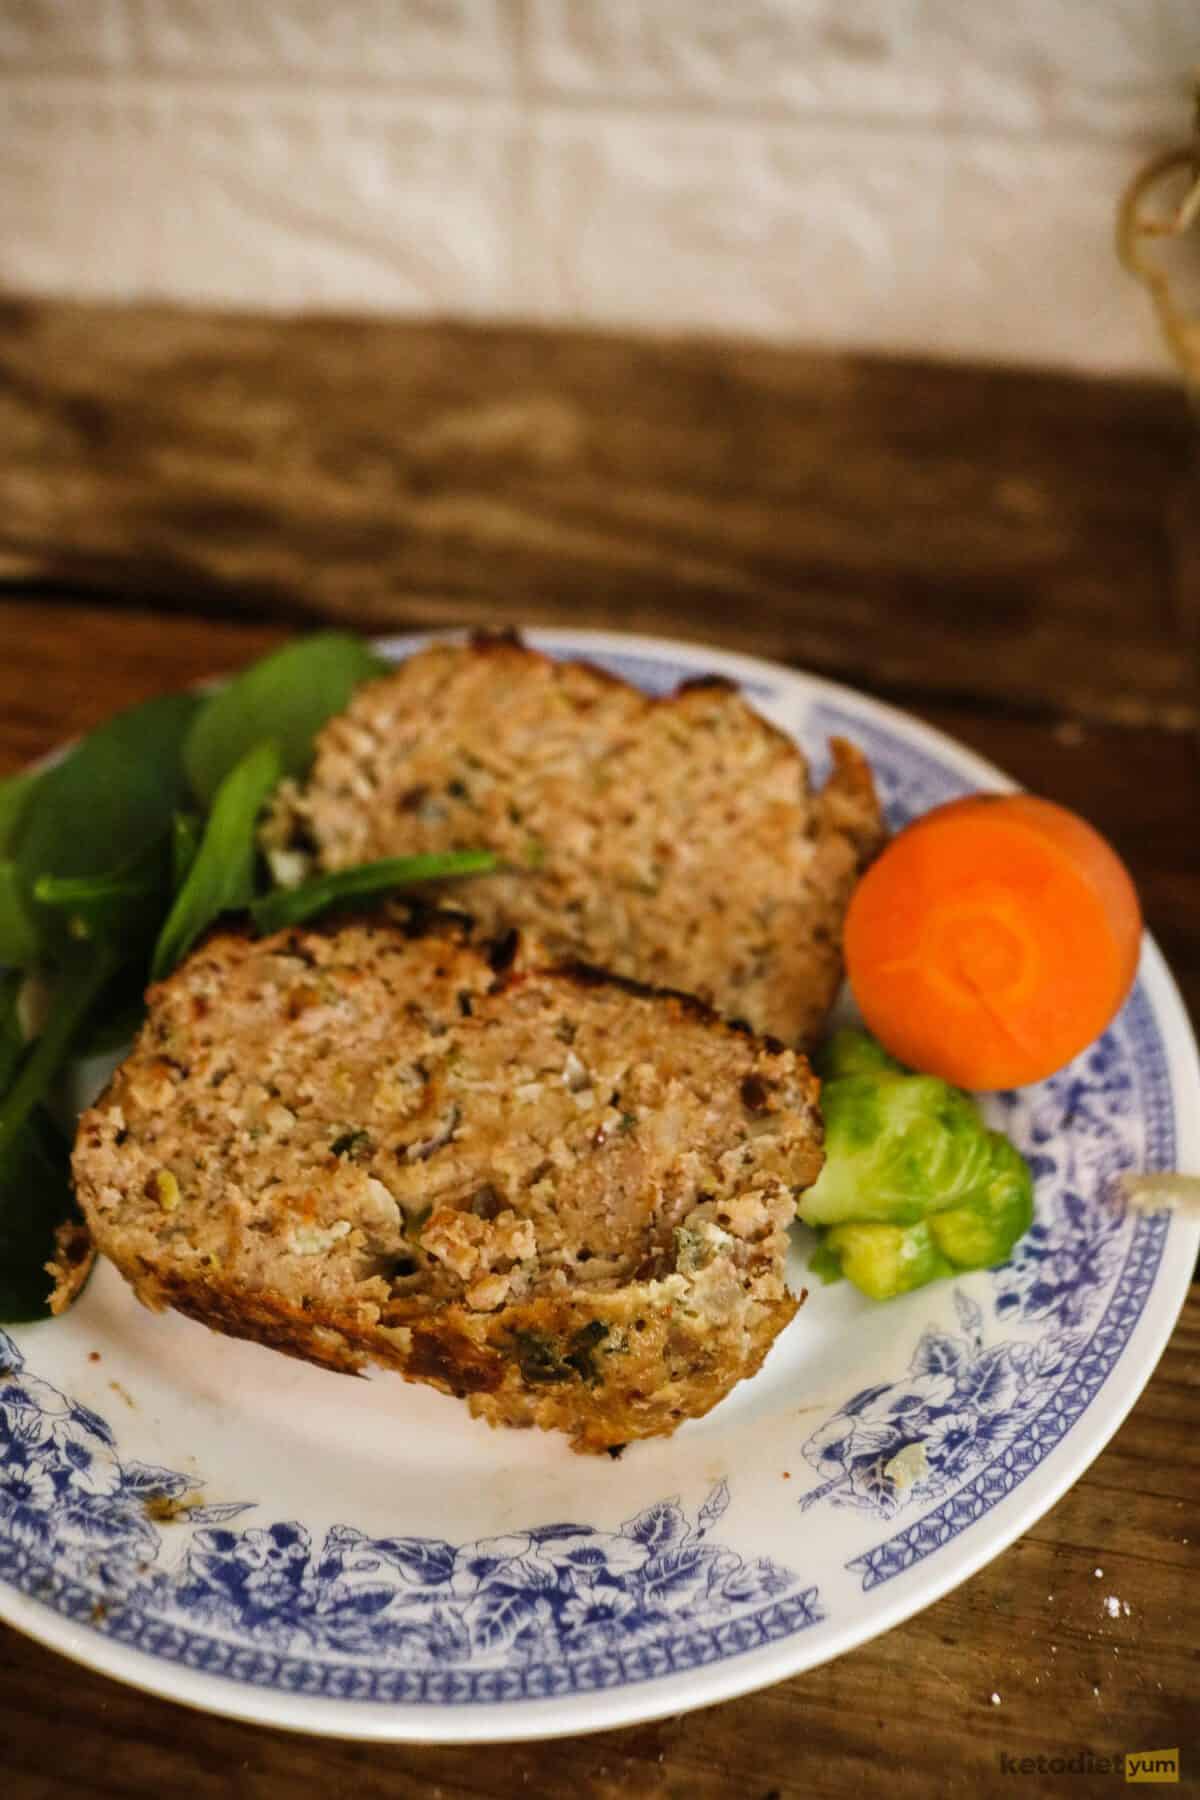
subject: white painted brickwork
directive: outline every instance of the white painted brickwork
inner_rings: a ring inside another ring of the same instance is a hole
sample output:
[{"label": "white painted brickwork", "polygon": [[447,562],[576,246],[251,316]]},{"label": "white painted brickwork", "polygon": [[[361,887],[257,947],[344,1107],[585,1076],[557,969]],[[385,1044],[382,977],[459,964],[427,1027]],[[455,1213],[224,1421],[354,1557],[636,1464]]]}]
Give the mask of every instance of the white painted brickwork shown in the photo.
[{"label": "white painted brickwork", "polygon": [[285,310],[313,307],[748,332],[791,342],[991,357],[1110,370],[1162,370],[1165,363],[1141,296],[1117,271],[1111,245],[1115,197],[1142,156],[1187,132],[1189,71],[1200,61],[1199,0],[544,0],[0,0],[0,286],[17,291],[117,298],[156,297]]}]

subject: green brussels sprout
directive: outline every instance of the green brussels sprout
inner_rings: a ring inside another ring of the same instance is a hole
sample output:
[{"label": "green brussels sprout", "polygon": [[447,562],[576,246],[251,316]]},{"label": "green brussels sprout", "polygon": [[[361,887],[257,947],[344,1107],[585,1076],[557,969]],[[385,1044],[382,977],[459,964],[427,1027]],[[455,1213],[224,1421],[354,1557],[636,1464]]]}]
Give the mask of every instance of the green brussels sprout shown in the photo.
[{"label": "green brussels sprout", "polygon": [[872,1299],[887,1299],[955,1273],[951,1262],[938,1250],[928,1221],[908,1226],[869,1223],[849,1223],[829,1228],[819,1249],[830,1280],[844,1276]]},{"label": "green brussels sprout", "polygon": [[993,1266],[1004,1261],[1033,1218],[1032,1178],[1024,1159],[1005,1136],[988,1128],[971,1098],[938,1078],[908,1072],[863,1032],[839,1031],[819,1059],[827,1159],[817,1182],[799,1197],[798,1216],[822,1235],[809,1267],[825,1281],[845,1276],[873,1299],[888,1298],[964,1270]]},{"label": "green brussels sprout", "polygon": [[822,1080],[828,1082],[848,1075],[873,1074],[883,1071],[899,1074],[907,1073],[901,1064],[887,1053],[874,1037],[864,1031],[844,1028],[835,1032],[819,1050],[814,1060],[815,1067]]}]

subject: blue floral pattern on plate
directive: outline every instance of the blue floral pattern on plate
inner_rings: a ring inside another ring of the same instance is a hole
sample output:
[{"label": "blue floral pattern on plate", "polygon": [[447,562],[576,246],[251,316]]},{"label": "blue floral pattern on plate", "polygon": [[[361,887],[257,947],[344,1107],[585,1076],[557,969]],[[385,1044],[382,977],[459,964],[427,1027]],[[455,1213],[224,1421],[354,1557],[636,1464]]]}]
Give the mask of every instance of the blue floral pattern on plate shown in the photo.
[{"label": "blue floral pattern on plate", "polygon": [[[501,1670],[521,1678],[522,1690],[539,1696],[568,1669],[577,1687],[599,1682],[615,1654],[626,1679],[677,1665],[680,1655],[700,1661],[754,1646],[783,1624],[792,1632],[823,1617],[817,1590],[769,1558],[746,1558],[709,1537],[730,1501],[727,1484],[718,1482],[691,1521],[675,1498],[646,1507],[613,1532],[575,1523],[550,1524],[461,1545],[430,1537],[372,1537],[349,1525],[333,1525],[318,1548],[301,1522],[232,1529],[231,1523],[250,1503],[202,1504],[193,1479],[177,1471],[121,1460],[106,1421],[29,1372],[13,1339],[0,1330],[0,1574],[34,1592],[88,1594],[90,1622],[171,1653],[172,1644],[194,1661],[199,1628],[208,1639],[206,1666],[232,1648],[272,1652],[264,1666],[315,1654],[331,1679],[345,1658],[373,1673],[413,1671],[411,1686],[422,1687],[434,1671],[459,1671],[465,1695],[484,1698]],[[184,1542],[172,1559],[162,1525],[168,1519],[185,1526]],[[397,1697],[394,1680],[381,1697]]]},{"label": "blue floral pattern on plate", "polygon": [[[954,1294],[962,1334],[926,1330],[914,1350],[906,1377],[857,1392],[805,1441],[804,1458],[822,1479],[799,1503],[804,1511],[822,1500],[890,1518],[938,1502],[932,1514],[848,1564],[869,1588],[898,1574],[976,1521],[1031,1471],[1074,1423],[1122,1352],[1153,1283],[1167,1227],[1162,1219],[1127,1221],[1115,1179],[1123,1169],[1172,1167],[1174,1138],[1168,1070],[1152,1008],[1139,985],[1113,1028],[1068,1068],[1035,1088],[994,1096],[1002,1125],[1031,1160],[1037,1204],[1036,1221],[1007,1264],[977,1279],[976,1292],[990,1286],[991,1313],[1009,1326],[1042,1325],[1042,1332],[988,1343],[980,1304],[961,1289]],[[892,827],[970,789],[969,781],[913,745],[835,705],[820,703],[810,714],[811,731],[850,734],[868,751]],[[1090,1333],[1086,1328],[1108,1300],[1103,1316]]]},{"label": "blue floral pattern on plate", "polygon": [[[338,1523],[316,1537],[297,1519],[236,1523],[254,1502],[205,1503],[195,1477],[122,1456],[109,1424],[29,1369],[17,1343],[0,1331],[0,1580],[63,1615],[158,1658],[259,1687],[383,1703],[501,1703],[618,1688],[742,1655],[829,1621],[829,1602],[790,1567],[725,1545],[713,1535],[730,1499],[722,1480],[691,1517],[675,1498],[643,1507],[615,1530],[584,1523],[544,1524],[462,1544],[425,1536],[378,1536]],[[896,1523],[894,1534],[844,1565],[865,1590],[895,1577],[973,1525],[1027,1477],[1081,1417],[1122,1355],[1154,1285],[1168,1228],[1165,1218],[1127,1220],[1107,1196],[1121,1167],[1171,1167],[1175,1125],[1165,1050],[1152,1005],[1139,987],[1114,1030],[1072,1068],[1031,1093],[1000,1097],[1006,1126],[1034,1161],[1039,1218],[1007,1267],[972,1278],[953,1291],[955,1325],[922,1329],[902,1376],[855,1392],[799,1448],[816,1481],[799,1503]],[[893,825],[971,787],[961,770],[871,713],[820,695],[806,707],[805,744],[818,770],[829,734],[849,734],[868,751]],[[584,654],[658,693],[697,671],[665,656],[582,648]],[[765,680],[746,684],[753,698],[791,706],[788,689]]]},{"label": "blue floral pattern on plate", "polygon": [[907,1504],[938,1498],[1011,1441],[1059,1383],[1082,1342],[1067,1334],[1049,1333],[1034,1344],[1007,1342],[985,1349],[981,1308],[960,1289],[954,1297],[963,1333],[927,1329],[921,1336],[904,1380],[867,1387],[850,1398],[804,1445],[805,1459],[826,1479],[799,1502],[803,1511],[827,1496],[890,1517]]},{"label": "blue floral pattern on plate", "polygon": [[[1135,994],[1120,1022],[1077,1062],[1038,1088],[998,1097],[1008,1131],[1030,1156],[1036,1180],[1037,1220],[1009,1263],[979,1278],[977,1292],[990,1287],[991,1310],[997,1322],[1044,1326],[1040,1333],[986,1343],[982,1308],[961,1288],[954,1294],[962,1335],[927,1330],[918,1342],[904,1379],[861,1390],[806,1440],[803,1455],[822,1481],[799,1502],[805,1511],[820,1500],[874,1511],[884,1518],[940,1498],[1014,1445],[1078,1371],[1090,1344],[1087,1328],[1109,1294],[1130,1244],[1131,1230],[1113,1180],[1122,1169],[1170,1161],[1172,1142],[1153,1105],[1139,1095],[1139,1081],[1152,1088],[1165,1074],[1156,1055],[1152,1018],[1141,994]],[[1131,1235],[1144,1237],[1152,1222],[1140,1220]]]}]

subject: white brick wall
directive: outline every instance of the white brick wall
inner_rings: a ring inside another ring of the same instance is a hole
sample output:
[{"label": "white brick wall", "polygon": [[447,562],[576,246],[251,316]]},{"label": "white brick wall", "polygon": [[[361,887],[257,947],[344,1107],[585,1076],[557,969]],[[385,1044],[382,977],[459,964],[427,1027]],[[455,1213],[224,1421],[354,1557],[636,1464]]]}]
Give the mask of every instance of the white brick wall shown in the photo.
[{"label": "white brick wall", "polygon": [[585,0],[0,0],[0,287],[115,298],[152,296],[275,309],[326,307],[750,332],[784,340],[1118,369],[1165,367],[1143,300],[1116,268],[1111,243],[1115,197],[1143,154],[1187,131],[1189,69],[1200,60],[1199,0]]}]

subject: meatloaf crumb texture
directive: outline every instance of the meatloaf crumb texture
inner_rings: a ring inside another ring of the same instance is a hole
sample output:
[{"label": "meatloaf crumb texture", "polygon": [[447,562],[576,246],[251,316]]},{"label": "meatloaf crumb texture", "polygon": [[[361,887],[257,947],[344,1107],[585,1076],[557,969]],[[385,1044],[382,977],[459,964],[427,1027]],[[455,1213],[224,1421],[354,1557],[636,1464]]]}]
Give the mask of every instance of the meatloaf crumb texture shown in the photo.
[{"label": "meatloaf crumb texture", "polygon": [[515,924],[536,961],[576,956],[637,980],[693,992],[725,1014],[794,1044],[815,1042],[841,982],[841,925],[853,884],[882,837],[881,816],[868,765],[850,744],[834,741],[832,775],[814,794],[803,754],[723,680],[693,682],[659,700],[585,663],[556,661],[507,639],[433,645],[358,691],[347,710],[323,728],[307,786],[284,785],[264,835],[278,870],[297,875],[311,856],[328,869],[383,857],[461,847],[490,847],[504,859],[505,871],[454,885],[454,895],[489,933]]},{"label": "meatloaf crumb texture", "polygon": [[704,1413],[759,1364],[797,1307],[784,1282],[787,1222],[821,1165],[817,1085],[802,1056],[722,1023],[694,1002],[579,971],[496,970],[462,935],[412,935],[395,925],[352,922],[335,931],[291,931],[258,941],[234,934],[214,937],[150,995],[146,1026],[102,1097],[81,1119],[74,1159],[78,1193],[94,1240],[152,1307],[172,1306],[219,1329],[348,1372],[375,1361],[461,1397],[490,1423],[562,1429],[589,1452],[673,1430],[681,1420]]}]

